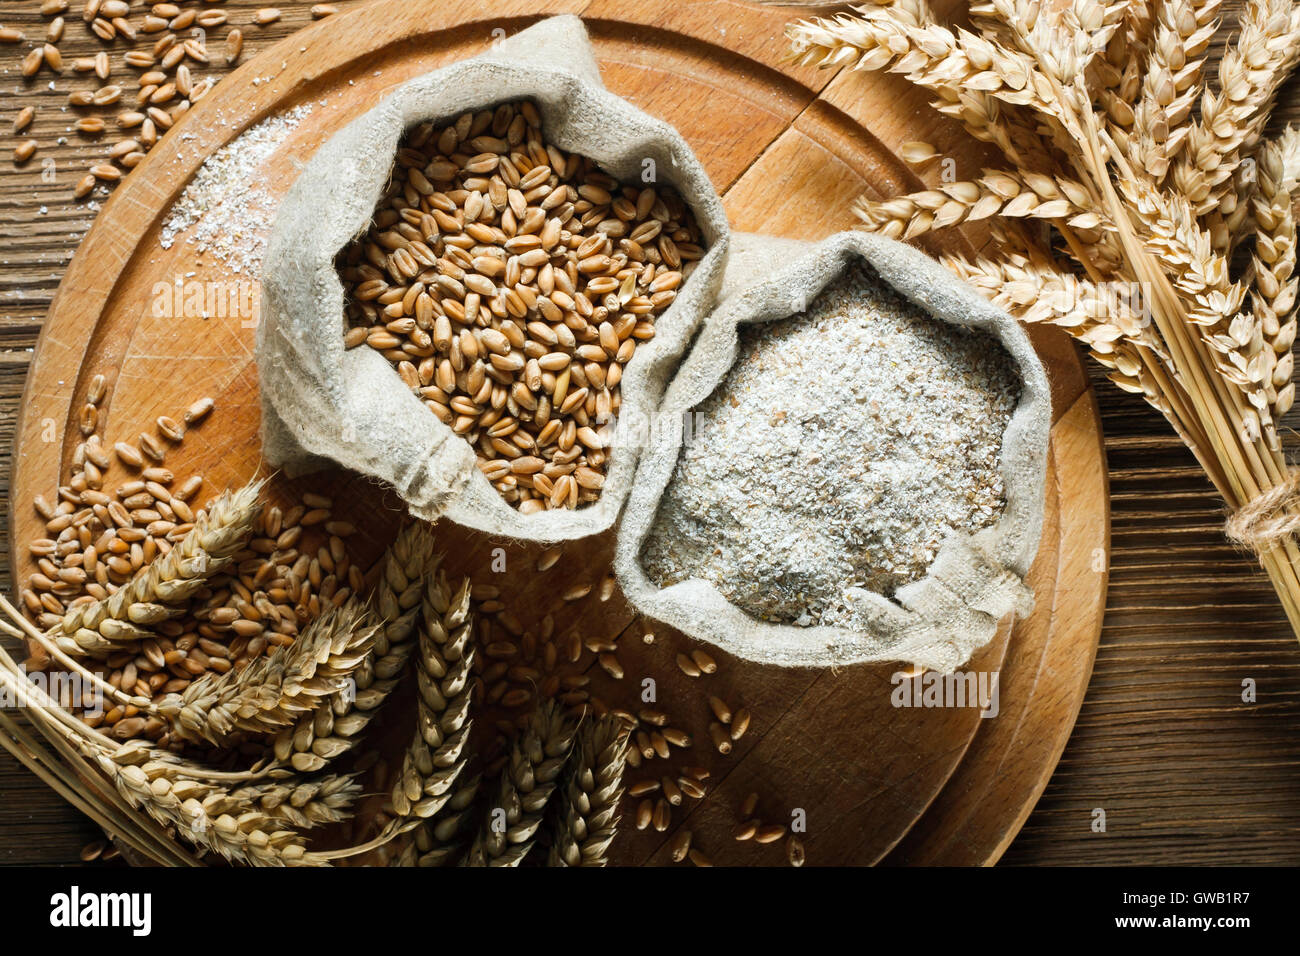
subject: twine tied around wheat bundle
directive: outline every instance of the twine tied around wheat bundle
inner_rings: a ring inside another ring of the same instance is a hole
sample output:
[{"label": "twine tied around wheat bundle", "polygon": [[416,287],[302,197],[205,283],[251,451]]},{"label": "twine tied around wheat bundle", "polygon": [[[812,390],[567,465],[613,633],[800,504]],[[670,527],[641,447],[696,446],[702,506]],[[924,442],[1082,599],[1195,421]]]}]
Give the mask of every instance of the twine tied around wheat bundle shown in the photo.
[{"label": "twine tied around wheat bundle", "polygon": [[1285,481],[1265,491],[1244,505],[1227,519],[1224,529],[1228,539],[1258,553],[1277,545],[1287,538],[1300,532],[1300,467],[1291,467]]}]

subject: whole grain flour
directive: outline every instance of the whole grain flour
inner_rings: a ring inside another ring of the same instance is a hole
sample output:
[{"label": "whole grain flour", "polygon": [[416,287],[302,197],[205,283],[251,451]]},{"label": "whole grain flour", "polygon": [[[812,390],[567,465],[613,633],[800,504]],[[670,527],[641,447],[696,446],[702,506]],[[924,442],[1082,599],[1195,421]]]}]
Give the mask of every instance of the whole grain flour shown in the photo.
[{"label": "whole grain flour", "polygon": [[1051,398],[1046,375],[1022,328],[917,249],[856,231],[815,243],[736,235],[719,306],[708,318],[665,392],[619,527],[614,570],[626,597],[641,613],[746,659],[792,667],[896,660],[950,672],[992,638],[1002,617],[1032,608],[1032,591],[1023,583],[1041,534]]},{"label": "whole grain flour", "polygon": [[1004,507],[1000,454],[1002,437],[1019,396],[1019,377],[1001,344],[991,336],[938,321],[882,283],[871,268],[858,262],[826,288],[802,315],[740,329],[736,363],[714,393],[692,413],[682,452],[643,551],[643,566],[661,588],[695,576],[711,582],[732,604],[763,620],[800,625],[858,626],[852,593],[860,588],[891,596],[899,586],[923,577],[947,537],[992,526]]}]

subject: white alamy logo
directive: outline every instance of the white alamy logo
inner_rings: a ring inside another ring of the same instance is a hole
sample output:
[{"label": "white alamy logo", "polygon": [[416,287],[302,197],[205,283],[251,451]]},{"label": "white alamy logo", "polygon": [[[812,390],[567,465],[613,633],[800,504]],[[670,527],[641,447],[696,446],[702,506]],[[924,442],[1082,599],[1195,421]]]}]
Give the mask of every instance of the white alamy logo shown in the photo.
[{"label": "white alamy logo", "polygon": [[151,893],[82,893],[75,884],[68,893],[55,893],[51,898],[50,925],[57,928],[95,928],[121,927],[130,928],[135,936],[148,936],[151,931]]},{"label": "white alamy logo", "polygon": [[928,671],[917,675],[906,672],[895,672],[891,678],[891,702],[894,707],[951,708],[979,707],[982,718],[996,717],[999,711],[999,672],[957,672],[949,675]]}]

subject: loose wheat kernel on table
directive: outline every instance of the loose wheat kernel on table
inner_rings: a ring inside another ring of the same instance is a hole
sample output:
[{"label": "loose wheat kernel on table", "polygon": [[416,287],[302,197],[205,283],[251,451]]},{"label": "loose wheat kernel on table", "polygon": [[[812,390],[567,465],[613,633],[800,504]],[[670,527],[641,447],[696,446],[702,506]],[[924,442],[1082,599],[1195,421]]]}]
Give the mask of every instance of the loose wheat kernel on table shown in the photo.
[{"label": "loose wheat kernel on table", "polygon": [[719,722],[726,724],[730,724],[732,717],[732,712],[729,706],[720,698],[710,694],[708,701],[710,708]]},{"label": "loose wheat kernel on table", "polygon": [[749,727],[751,718],[748,708],[740,707],[734,714],[729,727],[729,733],[733,741],[737,741],[745,734]]},{"label": "loose wheat kernel on table", "polygon": [[670,727],[664,727],[660,732],[665,741],[672,746],[682,749],[686,749],[690,747],[692,743],[692,737],[687,733],[679,729]]},{"label": "loose wheat kernel on table", "polygon": [[630,785],[627,790],[628,797],[639,798],[658,791],[660,787],[660,783],[658,780],[648,779],[646,780],[638,781]]},{"label": "loose wheat kernel on table", "polygon": [[716,672],[717,668],[716,662],[713,657],[703,650],[698,648],[691,650],[690,655],[691,659],[702,674],[712,674]]},{"label": "loose wheat kernel on table", "polygon": [[758,831],[758,820],[750,819],[737,824],[732,833],[733,838],[737,841],[744,842],[753,839]]},{"label": "loose wheat kernel on table", "polygon": [[795,836],[791,835],[787,842],[787,859],[791,866],[796,867],[802,867],[806,860],[806,853],[803,843]]},{"label": "loose wheat kernel on table", "polygon": [[706,794],[706,789],[695,777],[683,776],[678,778],[677,782],[680,789],[686,797],[697,800],[703,799]]},{"label": "loose wheat kernel on table", "polygon": [[670,842],[670,856],[673,862],[681,862],[685,860],[691,849],[692,831],[684,827],[675,832]]},{"label": "loose wheat kernel on table", "polygon": [[653,813],[652,822],[654,829],[659,832],[666,832],[671,823],[671,807],[666,799],[661,798],[656,801]]},{"label": "loose wheat kernel on table", "polygon": [[708,728],[711,740],[718,752],[724,755],[730,754],[732,750],[732,740],[725,726],[716,722],[711,722]]},{"label": "loose wheat kernel on table", "polygon": [[1000,445],[1020,393],[1020,378],[1003,347],[993,337],[939,321],[886,286],[869,266],[853,266],[818,295],[806,311],[786,319],[741,326],[736,360],[720,385],[696,408],[694,436],[683,448],[640,555],[649,578],[664,588],[691,578],[708,581],[734,606],[761,620],[801,626],[824,625],[865,629],[865,591],[891,596],[899,586],[924,576],[946,537],[991,526],[1005,509]]}]

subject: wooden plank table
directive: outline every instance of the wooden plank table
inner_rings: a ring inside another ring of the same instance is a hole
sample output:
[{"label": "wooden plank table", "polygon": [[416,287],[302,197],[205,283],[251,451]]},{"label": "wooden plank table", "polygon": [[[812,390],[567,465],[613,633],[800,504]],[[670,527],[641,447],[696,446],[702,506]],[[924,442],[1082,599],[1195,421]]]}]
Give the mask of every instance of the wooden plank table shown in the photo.
[{"label": "wooden plank table", "polygon": [[[1156,414],[1103,384],[1099,389],[1110,459],[1114,529],[1110,601],[1093,683],[1073,738],[1043,800],[1004,859],[1010,863],[1279,863],[1300,861],[1300,748],[1296,732],[1300,703],[1300,656],[1266,581],[1219,537],[1220,507],[1195,465]],[[5,236],[0,265],[0,479],[7,482],[14,416],[37,332],[64,267],[91,218],[88,208],[67,202],[68,188],[102,151],[69,134],[66,145],[43,147],[40,157],[54,160],[52,180],[32,188],[30,175],[19,180],[7,160],[0,162],[0,224]],[[0,758],[0,862],[74,862],[80,845],[95,835],[93,829],[7,757]],[[20,81],[12,51],[0,48],[0,77],[5,129],[13,112],[30,102],[39,111],[38,129],[52,131],[72,122],[60,109],[64,96]],[[251,54],[309,21],[306,3],[282,3],[285,19],[269,28],[246,30]],[[838,76],[827,85],[819,101],[851,113],[863,107],[860,76]],[[0,22],[36,33],[42,22],[33,0],[0,0]],[[265,3],[231,0],[224,6],[239,20]],[[1258,682],[1258,703],[1242,704],[1240,686],[1247,677]],[[1093,832],[1097,808],[1106,810],[1106,833]],[[1292,94],[1282,115],[1297,118],[1300,104]]]}]

